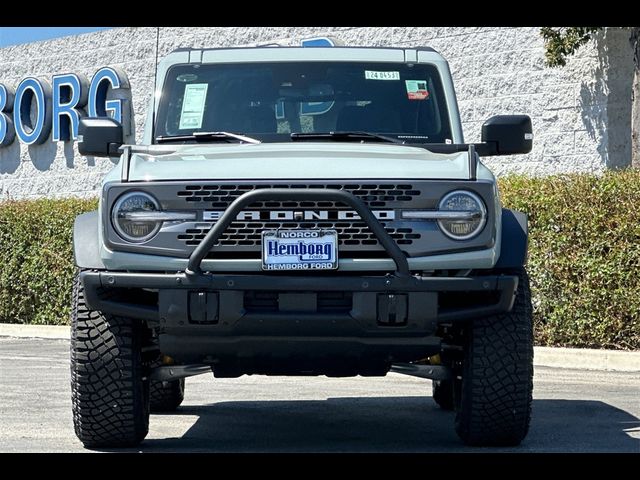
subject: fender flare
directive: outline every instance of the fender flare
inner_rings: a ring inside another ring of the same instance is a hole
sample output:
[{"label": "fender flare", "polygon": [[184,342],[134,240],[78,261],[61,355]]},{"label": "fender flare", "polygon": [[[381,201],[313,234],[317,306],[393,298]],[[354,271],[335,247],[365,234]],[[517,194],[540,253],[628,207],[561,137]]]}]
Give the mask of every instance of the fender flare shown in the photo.
[{"label": "fender flare", "polygon": [[97,210],[77,216],[74,223],[73,234],[73,248],[74,262],[77,267],[84,269],[106,269],[100,256],[98,228],[99,228],[99,219]]},{"label": "fender flare", "polygon": [[528,249],[528,222],[527,215],[521,212],[502,208],[502,215],[501,254],[494,268],[518,268],[523,266],[527,263]]}]

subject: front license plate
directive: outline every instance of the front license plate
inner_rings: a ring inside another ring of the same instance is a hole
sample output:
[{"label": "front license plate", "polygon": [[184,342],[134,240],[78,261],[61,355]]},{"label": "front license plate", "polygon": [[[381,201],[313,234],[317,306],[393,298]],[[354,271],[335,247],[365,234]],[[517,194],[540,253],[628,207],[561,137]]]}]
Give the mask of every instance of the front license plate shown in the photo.
[{"label": "front license plate", "polygon": [[338,268],[337,247],[337,234],[335,230],[304,229],[283,230],[267,230],[262,232],[262,270],[322,270]]}]

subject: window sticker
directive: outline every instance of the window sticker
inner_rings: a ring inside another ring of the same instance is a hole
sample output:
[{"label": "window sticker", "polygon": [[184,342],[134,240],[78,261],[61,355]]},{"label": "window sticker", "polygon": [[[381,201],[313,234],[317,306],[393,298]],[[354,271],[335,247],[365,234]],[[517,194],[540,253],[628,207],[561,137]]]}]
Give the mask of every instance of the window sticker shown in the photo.
[{"label": "window sticker", "polygon": [[374,80],[400,80],[400,75],[399,71],[371,71],[365,70],[365,79]]},{"label": "window sticker", "polygon": [[429,96],[427,89],[427,84],[426,80],[405,80],[407,95],[409,100],[426,100]]},{"label": "window sticker", "polygon": [[203,83],[199,84],[189,84],[185,85],[185,89],[179,125],[179,129],[194,129],[201,128],[202,124],[204,109],[208,87],[208,83]]}]

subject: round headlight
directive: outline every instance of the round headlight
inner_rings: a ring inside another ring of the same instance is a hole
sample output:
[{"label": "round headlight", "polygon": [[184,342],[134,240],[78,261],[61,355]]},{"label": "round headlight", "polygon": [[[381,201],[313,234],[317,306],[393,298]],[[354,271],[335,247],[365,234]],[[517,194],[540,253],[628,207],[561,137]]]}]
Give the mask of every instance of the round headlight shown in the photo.
[{"label": "round headlight", "polygon": [[456,240],[464,240],[469,239],[477,235],[484,228],[486,221],[486,209],[484,203],[476,194],[466,191],[459,190],[451,192],[444,196],[440,202],[439,206],[439,210],[443,212],[451,211],[460,212],[470,212],[466,218],[457,218],[442,219],[438,220],[438,224],[445,235]]},{"label": "round headlight", "polygon": [[160,206],[156,199],[147,193],[137,191],[127,193],[123,195],[116,201],[112,211],[112,223],[117,233],[124,239],[130,242],[141,243],[151,239],[160,229],[162,222],[139,218],[141,213],[155,212],[160,210]]}]

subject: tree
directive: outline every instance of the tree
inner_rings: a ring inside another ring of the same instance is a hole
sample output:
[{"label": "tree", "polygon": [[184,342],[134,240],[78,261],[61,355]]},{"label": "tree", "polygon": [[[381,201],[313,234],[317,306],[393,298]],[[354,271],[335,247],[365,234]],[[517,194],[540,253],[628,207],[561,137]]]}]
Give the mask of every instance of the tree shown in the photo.
[{"label": "tree", "polygon": [[[564,66],[566,62],[566,57],[572,55],[582,46],[590,41],[593,34],[604,27],[544,27],[539,31],[545,42],[545,52],[546,64],[551,67]],[[634,54],[634,74],[631,99],[632,104],[631,121],[631,165],[635,168],[640,168],[640,27],[629,27],[630,33],[629,41]]]}]

